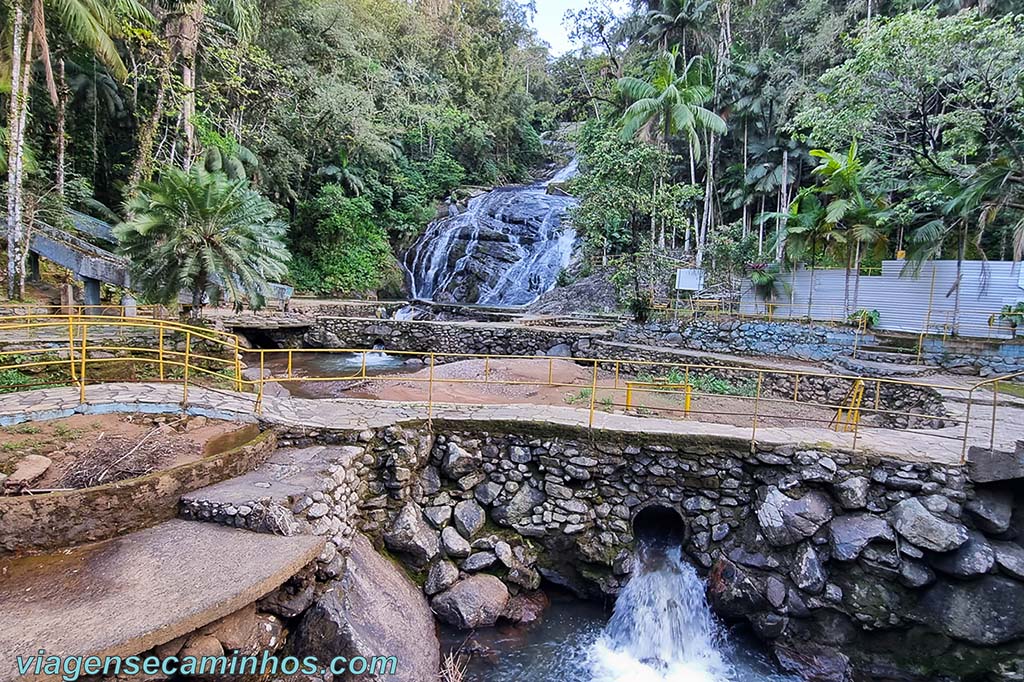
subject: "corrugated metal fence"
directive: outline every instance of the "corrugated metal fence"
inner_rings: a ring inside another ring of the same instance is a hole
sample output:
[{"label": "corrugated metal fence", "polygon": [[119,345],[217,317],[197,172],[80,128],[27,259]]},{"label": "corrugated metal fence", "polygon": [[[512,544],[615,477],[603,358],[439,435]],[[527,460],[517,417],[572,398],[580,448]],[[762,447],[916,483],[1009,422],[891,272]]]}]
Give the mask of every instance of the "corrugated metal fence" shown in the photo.
[{"label": "corrugated metal fence", "polygon": [[877,329],[918,333],[922,332],[988,338],[1010,338],[1013,334],[1012,327],[997,317],[1004,306],[1024,301],[1024,265],[1010,262],[965,261],[961,264],[960,287],[957,287],[957,261],[934,261],[923,265],[915,275],[905,261],[884,261],[880,273],[861,274],[858,281],[855,272],[848,276],[845,270],[814,270],[803,268],[780,275],[773,301],[764,301],[750,286],[741,299],[741,312],[745,314],[766,313],[770,305],[772,318],[807,319],[837,322],[846,321],[853,312],[860,310],[877,310],[879,314]]}]

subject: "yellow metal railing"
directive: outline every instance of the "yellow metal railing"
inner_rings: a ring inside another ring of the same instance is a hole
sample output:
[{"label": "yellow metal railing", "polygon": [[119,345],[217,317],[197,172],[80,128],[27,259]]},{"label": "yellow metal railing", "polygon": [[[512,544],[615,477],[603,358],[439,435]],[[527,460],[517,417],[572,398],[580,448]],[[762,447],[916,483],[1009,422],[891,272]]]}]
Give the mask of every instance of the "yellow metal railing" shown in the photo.
[{"label": "yellow metal railing", "polygon": [[[887,424],[903,421],[910,425],[940,420],[944,428],[914,431],[916,435],[961,442],[964,456],[972,439],[971,414],[978,389],[994,387],[992,430],[984,435],[989,447],[996,447],[999,384],[1019,378],[1023,373],[963,386],[890,378],[862,378],[819,371],[813,368],[716,365],[613,358],[567,358],[387,350],[391,356],[421,360],[426,373],[373,375],[367,358],[380,351],[365,349],[272,349],[244,351],[236,335],[170,320],[96,316],[39,315],[17,318],[0,318],[0,341],[5,334],[36,339],[39,346],[0,354],[0,373],[15,370],[37,381],[1,383],[0,392],[39,386],[74,385],[84,403],[89,384],[113,381],[164,381],[183,385],[182,403],[188,403],[190,386],[216,386],[255,394],[255,411],[262,412],[267,385],[282,384],[365,381],[422,385],[429,418],[433,415],[435,403],[442,402],[444,387],[502,385],[577,391],[563,395],[567,404],[585,403],[591,427],[599,413],[618,409],[633,414],[749,425],[752,448],[759,430],[767,424],[781,427],[814,426],[853,434],[854,449],[863,429],[888,429]],[[963,397],[967,416],[923,413],[913,408],[889,408],[882,395],[913,388],[938,399],[938,391]],[[325,375],[296,371],[296,357],[343,352],[361,359],[356,370]],[[495,371],[502,361],[546,362],[543,378],[515,378]],[[440,376],[436,369],[443,364],[467,360],[482,361],[482,377]],[[567,362],[585,370],[568,380],[555,373]],[[842,387],[846,396],[842,403],[814,399]],[[535,400],[525,391],[521,401],[551,405],[552,392]],[[260,368],[258,377],[246,378],[243,372],[243,351],[248,365]],[[268,365],[280,375],[267,376]]]}]

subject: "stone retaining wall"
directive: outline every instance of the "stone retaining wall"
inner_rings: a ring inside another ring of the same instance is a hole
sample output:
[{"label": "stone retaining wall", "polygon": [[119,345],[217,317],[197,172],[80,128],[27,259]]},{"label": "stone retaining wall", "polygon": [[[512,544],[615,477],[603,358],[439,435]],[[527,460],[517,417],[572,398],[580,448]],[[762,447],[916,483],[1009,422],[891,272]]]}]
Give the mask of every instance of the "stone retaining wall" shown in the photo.
[{"label": "stone retaining wall", "polygon": [[[432,601],[437,616],[458,627],[481,627],[513,616],[506,605],[529,595],[545,580],[595,598],[615,595],[633,570],[633,519],[652,504],[676,511],[686,528],[685,555],[708,576],[710,603],[723,618],[746,620],[786,665],[813,679],[961,680],[986,673],[1012,674],[1024,656],[1024,549],[1018,521],[1023,496],[998,486],[972,486],[959,466],[900,462],[801,445],[750,448],[749,442],[716,437],[597,433],[544,424],[530,426],[436,421],[355,433],[292,428],[281,431],[281,442],[298,446],[326,443],[350,450],[345,484],[334,481],[309,491],[292,509],[297,524],[334,537],[338,557],[345,555],[352,532],[364,531],[405,562]],[[506,606],[481,614],[472,605],[491,598]]]},{"label": "stone retaining wall", "polygon": [[[820,362],[838,360],[851,355],[855,345],[860,348],[886,342],[867,332],[858,342],[852,328],[837,328],[791,322],[750,321],[704,318],[685,322],[655,322],[644,325],[626,324],[616,330],[615,339],[624,342],[687,348],[743,355],[793,358]],[[922,356],[924,363],[955,373],[986,377],[1006,375],[1024,370],[1024,344],[1020,340],[988,342],[970,339],[946,339],[928,338]],[[868,350],[857,354],[867,360],[892,361],[887,357]]]},{"label": "stone retaining wall", "polygon": [[111,538],[124,533],[147,527],[176,516],[180,495],[247,472],[263,463],[276,448],[276,434],[272,431],[266,431],[248,443],[228,451],[142,477],[92,488],[47,494],[0,497],[0,557],[15,553],[47,551]]}]

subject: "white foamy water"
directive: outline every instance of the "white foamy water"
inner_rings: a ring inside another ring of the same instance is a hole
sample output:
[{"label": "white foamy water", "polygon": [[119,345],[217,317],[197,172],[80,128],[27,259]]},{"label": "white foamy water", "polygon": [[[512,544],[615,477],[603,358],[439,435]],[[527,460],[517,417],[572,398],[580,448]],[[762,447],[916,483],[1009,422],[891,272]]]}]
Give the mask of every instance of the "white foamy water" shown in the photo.
[{"label": "white foamy water", "polygon": [[664,549],[641,547],[637,571],[617,598],[613,615],[601,636],[592,647],[589,655],[594,682],[716,682],[733,679],[733,668],[723,653],[725,638],[706,601],[704,584],[691,565],[683,561],[679,547]]}]

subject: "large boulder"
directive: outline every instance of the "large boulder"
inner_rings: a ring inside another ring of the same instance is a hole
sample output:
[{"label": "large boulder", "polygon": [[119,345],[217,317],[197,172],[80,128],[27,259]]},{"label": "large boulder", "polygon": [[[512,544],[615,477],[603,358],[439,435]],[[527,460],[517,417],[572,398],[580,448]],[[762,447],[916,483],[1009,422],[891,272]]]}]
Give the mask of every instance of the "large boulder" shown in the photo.
[{"label": "large boulder", "polygon": [[1024,580],[1024,547],[1016,543],[1002,542],[992,543],[996,562],[1000,570],[1008,575],[1019,580]]},{"label": "large boulder", "polygon": [[840,516],[833,519],[829,528],[829,544],[833,557],[841,561],[850,561],[856,559],[864,548],[872,541],[881,540],[894,541],[894,534],[892,528],[885,519],[866,513]]},{"label": "large boulder", "polygon": [[790,575],[796,585],[801,589],[814,594],[818,594],[823,590],[827,577],[824,567],[814,548],[809,544],[802,544],[796,552]]},{"label": "large boulder", "polygon": [[987,573],[991,571],[995,564],[995,553],[992,547],[983,535],[975,531],[969,533],[968,541],[955,551],[933,557],[932,564],[937,570],[962,578],[966,578]]},{"label": "large boulder", "polygon": [[965,505],[965,509],[970,513],[979,529],[987,533],[998,534],[1006,532],[1010,526],[1013,509],[1013,494],[1008,490],[995,488],[997,489],[981,489],[977,490],[974,497]]},{"label": "large boulder", "polygon": [[707,596],[715,612],[725,617],[738,618],[746,617],[767,607],[767,603],[761,592],[746,571],[728,559],[720,559],[712,567],[708,577]]},{"label": "large boulder", "polygon": [[1001,576],[986,576],[978,580],[963,582],[940,581],[929,589],[920,599],[915,614],[920,621],[949,636],[978,645],[996,645],[1005,643],[1024,636],[1024,584]]},{"label": "large boulder", "polygon": [[342,579],[331,584],[302,618],[294,639],[295,652],[299,657],[313,656],[324,662],[338,656],[371,658],[378,656],[394,657],[398,662],[395,675],[363,678],[416,682],[436,679],[439,668],[439,644],[432,615],[423,595],[400,568],[377,553],[363,535],[354,538],[346,572]]},{"label": "large boulder", "polygon": [[896,505],[890,512],[890,520],[898,533],[911,543],[921,548],[939,552],[947,552],[956,549],[968,541],[968,530],[961,524],[948,522],[933,514],[916,498],[909,498]]},{"label": "large boulder", "polygon": [[848,657],[839,650],[805,642],[777,642],[774,646],[774,651],[781,667],[785,670],[796,674],[802,679],[818,682],[850,682],[852,678],[852,670]]},{"label": "large boulder", "polygon": [[833,517],[833,509],[828,496],[818,491],[809,491],[797,498],[789,497],[774,486],[770,486],[764,494],[756,512],[760,528],[771,545],[781,546],[793,544],[811,536]]},{"label": "large boulder", "polygon": [[385,544],[391,550],[410,555],[419,565],[425,565],[440,553],[440,546],[437,532],[430,527],[424,518],[420,509],[415,503],[409,502],[401,510],[395,518],[390,528],[384,535]]},{"label": "large boulder", "polygon": [[438,618],[449,625],[463,629],[470,629],[493,626],[505,611],[510,598],[509,590],[502,581],[495,576],[484,574],[476,574],[463,579],[447,590],[434,597],[432,603],[433,609]]}]

